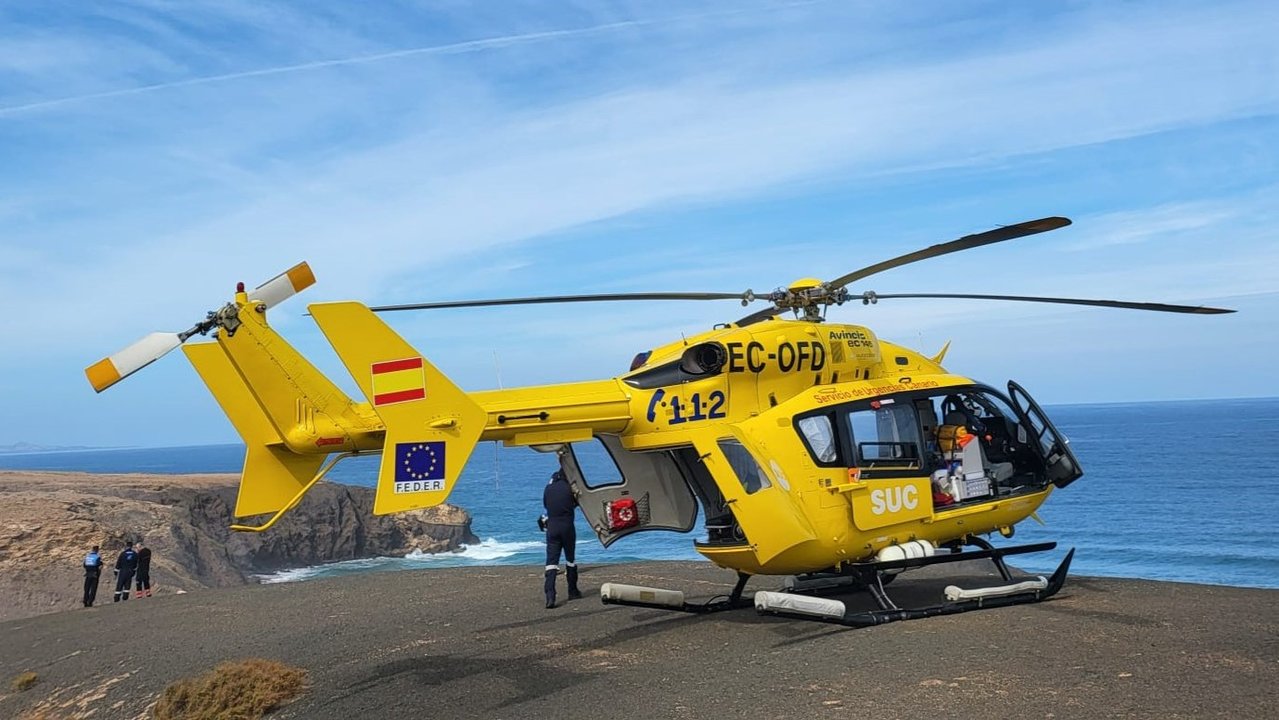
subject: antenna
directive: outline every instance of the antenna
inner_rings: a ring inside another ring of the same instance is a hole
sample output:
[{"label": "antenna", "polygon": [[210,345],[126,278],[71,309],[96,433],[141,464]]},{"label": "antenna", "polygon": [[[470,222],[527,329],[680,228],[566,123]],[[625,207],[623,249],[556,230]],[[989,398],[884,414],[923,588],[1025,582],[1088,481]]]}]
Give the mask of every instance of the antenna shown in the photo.
[{"label": "antenna", "polygon": [[[495,491],[500,491],[500,473],[499,450],[499,441],[493,441],[494,457],[494,471]],[[496,349],[494,349],[493,354],[496,378],[499,390],[503,388],[501,377],[499,357]]]}]

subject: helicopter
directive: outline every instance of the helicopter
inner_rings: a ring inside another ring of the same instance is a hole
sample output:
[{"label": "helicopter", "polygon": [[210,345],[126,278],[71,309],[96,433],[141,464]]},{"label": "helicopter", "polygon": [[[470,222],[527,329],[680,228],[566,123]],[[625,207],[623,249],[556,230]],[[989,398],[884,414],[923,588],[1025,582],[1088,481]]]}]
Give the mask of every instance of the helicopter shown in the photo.
[{"label": "helicopter", "polygon": [[[1055,230],[1071,224],[1065,217],[1047,217],[961,237],[856,270],[828,281],[808,277],[766,293],[677,292],[567,295],[372,306],[353,301],[310,304],[309,313],[352,376],[365,400],[351,399],[267,324],[268,310],[316,282],[305,261],[250,291],[239,282],[233,299],[181,333],[156,332],[85,369],[89,382],[99,393],[180,346],[243,440],[246,452],[234,513],[238,519],[269,515],[262,523],[231,525],[236,531],[265,532],[340,461],[357,455],[381,453],[373,513],[386,514],[437,505],[449,497],[478,441],[495,441],[555,454],[583,514],[603,546],[646,531],[692,532],[701,512],[706,535],[693,541],[696,552],[738,576],[731,595],[690,603],[681,591],[606,582],[600,589],[603,602],[702,613],[750,606],[764,613],[858,627],[1048,599],[1062,588],[1074,551],[1070,549],[1052,576],[1017,581],[1004,558],[1055,549],[1056,542],[996,547],[985,538],[997,532],[1007,538],[1057,490],[1067,488],[1084,473],[1068,441],[1024,388],[1011,380],[1001,389],[947,371],[942,364],[950,344],[930,356],[880,338],[866,326],[825,321],[831,306],[914,298],[1017,301],[1198,314],[1229,313],[1231,309],[1115,300],[973,294],[851,292],[849,286],[883,271],[940,256]],[[611,379],[466,392],[380,318],[383,313],[451,308],[634,300],[762,302],[766,306],[741,318],[637,354],[628,370]],[[905,569],[976,559],[992,561],[1006,585],[981,588],[946,587],[944,601],[923,607],[899,608],[884,587]],[[868,590],[878,609],[857,612],[812,590],[834,580]],[[587,473],[578,455],[587,443],[603,444],[621,478]],[[760,591],[744,598],[745,584],[755,575],[787,576],[786,592]],[[214,342],[186,342],[212,333]]]}]

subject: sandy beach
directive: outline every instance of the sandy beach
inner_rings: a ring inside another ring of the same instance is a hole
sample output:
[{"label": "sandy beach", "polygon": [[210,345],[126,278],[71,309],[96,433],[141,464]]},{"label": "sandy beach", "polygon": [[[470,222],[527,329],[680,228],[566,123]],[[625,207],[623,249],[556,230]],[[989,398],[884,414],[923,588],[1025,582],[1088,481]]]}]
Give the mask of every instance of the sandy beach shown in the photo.
[{"label": "sandy beach", "polygon": [[[0,717],[42,711],[55,718],[141,718],[167,683],[208,670],[221,661],[258,656],[301,666],[310,673],[311,687],[302,698],[274,715],[285,718],[420,717],[636,717],[1101,718],[1279,717],[1279,592],[1133,580],[1072,578],[1059,596],[1047,602],[858,630],[761,616],[750,608],[704,617],[600,604],[599,584],[614,581],[683,589],[695,600],[729,591],[733,576],[704,562],[628,564],[585,568],[586,598],[549,611],[540,606],[541,567],[496,567],[379,573],[290,584],[219,588],[0,623],[0,664],[7,679],[26,669],[41,680],[29,691],[0,697]],[[985,574],[983,567],[912,572],[891,587],[902,601],[933,602],[945,583]],[[777,589],[779,578],[755,578],[747,590]]]}]

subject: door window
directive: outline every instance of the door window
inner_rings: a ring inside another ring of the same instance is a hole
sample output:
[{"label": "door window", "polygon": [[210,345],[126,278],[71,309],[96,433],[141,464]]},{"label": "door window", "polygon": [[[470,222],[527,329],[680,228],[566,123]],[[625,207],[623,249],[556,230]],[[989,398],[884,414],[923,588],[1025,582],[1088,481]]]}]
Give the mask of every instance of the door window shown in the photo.
[{"label": "door window", "polygon": [[827,414],[806,417],[799,419],[796,424],[814,460],[821,464],[828,464],[833,463],[837,460],[838,452],[831,416]]},{"label": "door window", "polygon": [[588,441],[571,443],[571,450],[580,468],[584,483],[587,488],[596,488],[619,485],[624,481],[622,474],[612,454],[597,436]]},{"label": "door window", "polygon": [[722,439],[717,442],[728,461],[731,468],[747,494],[752,494],[762,489],[769,487],[770,483],[762,468],[746,448],[738,441],[734,439]]}]

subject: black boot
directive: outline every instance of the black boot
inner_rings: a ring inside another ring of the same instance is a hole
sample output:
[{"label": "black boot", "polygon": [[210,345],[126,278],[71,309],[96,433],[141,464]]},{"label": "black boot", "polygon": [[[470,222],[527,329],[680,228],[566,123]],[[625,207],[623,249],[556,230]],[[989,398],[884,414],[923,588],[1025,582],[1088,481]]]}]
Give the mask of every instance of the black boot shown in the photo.
[{"label": "black boot", "polygon": [[578,571],[575,563],[567,564],[566,572],[566,576],[568,587],[568,596],[570,600],[582,598],[582,594],[579,590],[577,585]]},{"label": "black boot", "polygon": [[555,608],[556,594],[556,589],[555,584],[558,571],[557,567],[546,569],[545,574],[544,588],[546,600],[545,608],[550,609]]}]

